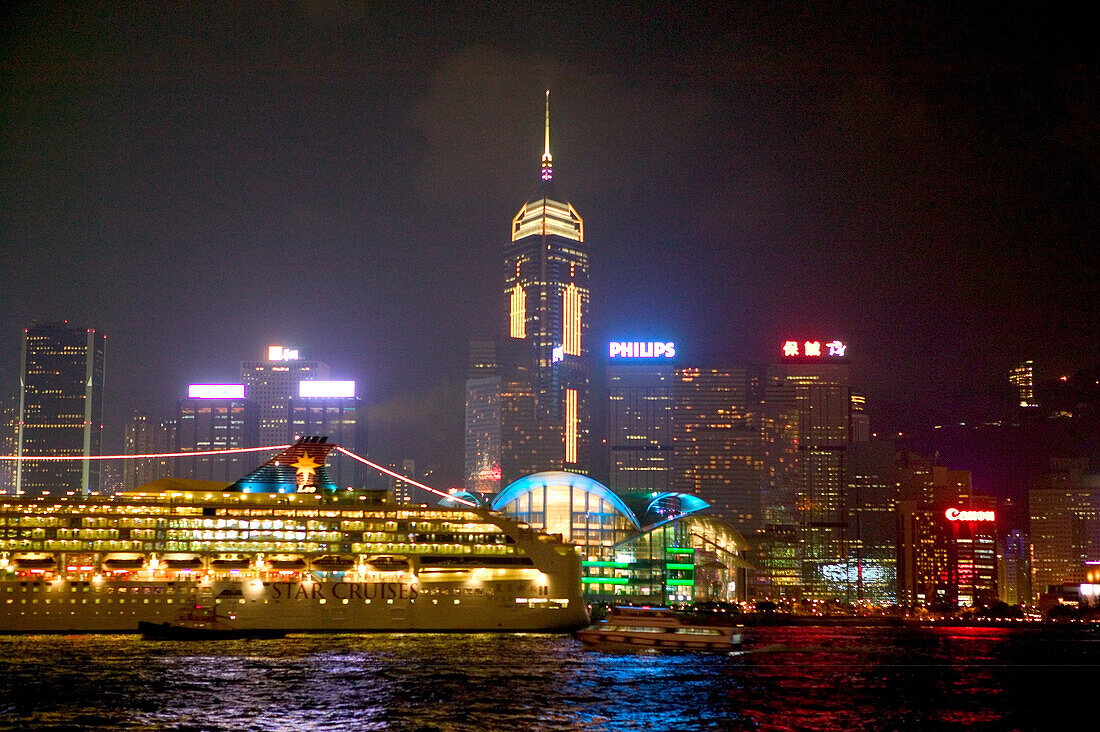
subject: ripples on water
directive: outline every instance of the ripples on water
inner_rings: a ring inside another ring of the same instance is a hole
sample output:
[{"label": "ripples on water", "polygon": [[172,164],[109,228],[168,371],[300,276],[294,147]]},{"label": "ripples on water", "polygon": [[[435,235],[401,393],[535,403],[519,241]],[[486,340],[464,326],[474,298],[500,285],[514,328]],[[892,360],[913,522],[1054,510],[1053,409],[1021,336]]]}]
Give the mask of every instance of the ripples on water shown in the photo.
[{"label": "ripples on water", "polygon": [[1081,710],[1095,709],[1100,676],[1100,635],[1086,631],[991,629],[948,629],[750,628],[740,655],[614,654],[586,651],[571,637],[551,635],[360,635],[298,636],[265,641],[147,642],[136,636],[0,636],[0,729],[223,730],[640,730],[1065,729]]}]

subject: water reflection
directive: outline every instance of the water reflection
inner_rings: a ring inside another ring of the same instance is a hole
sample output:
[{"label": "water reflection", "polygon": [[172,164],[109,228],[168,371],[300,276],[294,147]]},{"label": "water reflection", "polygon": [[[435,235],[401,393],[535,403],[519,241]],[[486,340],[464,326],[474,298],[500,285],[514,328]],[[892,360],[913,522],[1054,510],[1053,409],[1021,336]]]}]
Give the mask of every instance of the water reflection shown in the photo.
[{"label": "water reflection", "polygon": [[804,730],[977,728],[982,729],[1042,729],[1082,706],[1078,690],[1094,678],[1100,658],[1100,638],[1087,632],[1064,633],[993,629],[750,628],[740,655],[612,654],[586,651],[570,637],[542,635],[365,635],[297,636],[267,641],[146,642],[134,636],[0,637],[0,729],[290,730]]}]

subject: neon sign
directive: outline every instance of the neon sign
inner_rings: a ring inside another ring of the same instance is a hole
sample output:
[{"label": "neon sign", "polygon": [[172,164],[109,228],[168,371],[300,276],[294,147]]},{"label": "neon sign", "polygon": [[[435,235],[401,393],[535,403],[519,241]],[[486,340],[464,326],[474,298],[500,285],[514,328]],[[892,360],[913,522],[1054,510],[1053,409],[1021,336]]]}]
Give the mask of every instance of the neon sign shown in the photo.
[{"label": "neon sign", "polygon": [[273,345],[268,347],[268,361],[287,361],[299,359],[299,350],[286,348],[279,345]]},{"label": "neon sign", "polygon": [[614,341],[609,343],[609,358],[675,358],[675,342],[628,342]]},{"label": "neon sign", "polygon": [[[839,340],[835,340],[823,344],[819,341],[806,341],[801,344],[797,341],[789,340],[783,344],[783,357],[793,357],[801,355],[809,357],[821,357],[825,354],[829,357],[844,357],[848,346]],[[827,350],[823,355],[823,347]]]},{"label": "neon sign", "polygon": [[190,384],[188,387],[188,397],[194,399],[245,399],[245,384]]},{"label": "neon sign", "polygon": [[962,510],[955,508],[948,508],[945,512],[946,519],[950,521],[979,522],[995,522],[995,512],[990,510],[977,511],[975,510]]}]

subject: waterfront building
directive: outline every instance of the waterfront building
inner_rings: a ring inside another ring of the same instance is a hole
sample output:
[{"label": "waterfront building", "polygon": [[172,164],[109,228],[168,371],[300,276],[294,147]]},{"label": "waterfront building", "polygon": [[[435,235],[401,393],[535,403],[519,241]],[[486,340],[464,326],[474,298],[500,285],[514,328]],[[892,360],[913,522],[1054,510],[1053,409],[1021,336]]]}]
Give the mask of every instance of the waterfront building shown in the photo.
[{"label": "waterfront building", "polygon": [[[257,446],[259,427],[259,408],[254,402],[245,398],[246,388],[244,384],[222,385],[189,385],[188,397],[179,401],[177,411],[176,452],[200,452],[251,447]],[[248,455],[215,455],[178,458],[175,477],[192,480],[219,481],[230,481],[245,471],[252,460]]]},{"label": "waterfront building", "polygon": [[1059,458],[1051,461],[1051,469],[1029,493],[1030,527],[1029,533],[1032,546],[1032,591],[1034,599],[1063,584],[1079,584],[1086,581],[1088,567],[1100,561],[1100,475],[1090,472],[1087,458]]},{"label": "waterfront building", "polygon": [[[848,597],[851,591],[845,571],[838,574],[837,568],[846,565],[848,553],[845,457],[851,438],[851,404],[850,372],[846,357],[847,345],[837,340],[826,343],[815,341],[787,341],[783,346],[783,359],[767,368],[765,395],[776,400],[769,437],[778,443],[769,447],[771,466],[777,473],[768,479],[778,490],[768,496],[770,501],[783,501],[785,506],[770,505],[768,512],[794,521],[798,534],[799,591],[804,598],[822,600]],[[786,431],[776,430],[781,425]]]},{"label": "waterfront building", "polygon": [[[102,428],[105,336],[91,328],[70,326],[67,322],[34,324],[24,331],[23,341],[17,455],[93,456],[99,454]],[[17,463],[16,492],[26,496],[77,494],[86,494],[99,489],[99,469],[97,461],[25,461]]]},{"label": "waterfront building", "polygon": [[1019,529],[1011,529],[998,544],[999,563],[998,568],[998,586],[1001,600],[1009,605],[1029,604],[1032,600],[1030,568],[1030,546],[1027,533]]},{"label": "waterfront building", "polygon": [[[513,219],[504,258],[505,270],[504,289],[506,340],[515,343],[516,358],[500,366],[503,371],[500,396],[501,426],[501,480],[505,482],[534,471],[559,470],[582,472],[589,470],[590,415],[588,366],[589,340],[589,257],[582,220],[573,206],[559,195],[555,188],[549,141],[549,97],[547,93],[545,140],[540,186],[536,195],[525,203]],[[471,468],[495,474],[494,456],[477,453],[480,436],[468,430],[467,437],[476,442],[466,450]],[[518,466],[514,474],[509,472],[509,463]],[[487,390],[486,383],[473,388]]]},{"label": "waterfront building", "polygon": [[683,367],[676,371],[673,393],[673,451],[672,490],[694,495],[708,502],[715,513],[751,535],[762,529],[761,478],[763,459],[760,431],[760,403],[751,392],[750,379],[744,368]]},{"label": "waterfront building", "polygon": [[899,538],[898,559],[898,603],[910,608],[924,607],[944,611],[991,602],[997,599],[996,526],[996,512],[993,499],[984,497],[973,497],[963,505],[942,504],[930,506],[907,500],[898,503]]},{"label": "waterfront building", "polygon": [[708,512],[708,503],[694,496],[668,492],[636,491],[620,496],[599,482],[585,476],[559,471],[530,475],[506,487],[491,503],[491,507],[524,523],[576,545],[581,553],[586,597],[591,601],[676,603],[704,600],[744,600],[747,564],[742,555],[749,545],[733,525]]},{"label": "waterfront building", "polygon": [[[605,371],[608,396],[608,442],[609,488],[619,493],[638,490],[668,492],[672,486],[674,387],[676,379],[676,369],[670,357],[623,357],[624,347],[609,347],[610,356]],[[670,349],[662,348],[662,355]],[[674,346],[671,342],[662,345]]]},{"label": "waterfront building", "polygon": [[846,487],[848,514],[848,558],[847,567],[834,569],[836,573],[844,572],[848,591],[845,596],[846,601],[884,606],[897,604],[897,566],[898,524],[896,515],[900,482],[897,451],[893,442],[877,440],[853,444],[848,451],[846,463]]},{"label": "waterfront building", "polygon": [[324,362],[300,358],[300,350],[277,345],[267,347],[267,359],[240,362],[240,379],[246,388],[249,400],[255,403],[259,410],[259,446],[275,446],[286,444],[290,430],[290,402],[298,394],[299,382],[307,380],[324,380],[329,378],[329,368]]}]

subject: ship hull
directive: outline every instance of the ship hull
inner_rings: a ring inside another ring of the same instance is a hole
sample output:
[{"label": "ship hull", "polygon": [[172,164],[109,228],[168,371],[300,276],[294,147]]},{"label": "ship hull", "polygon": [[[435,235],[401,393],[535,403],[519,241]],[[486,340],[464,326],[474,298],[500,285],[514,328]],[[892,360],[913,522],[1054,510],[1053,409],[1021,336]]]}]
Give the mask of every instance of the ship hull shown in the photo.
[{"label": "ship hull", "polygon": [[458,586],[438,587],[410,582],[384,581],[279,581],[241,580],[204,583],[181,582],[89,581],[0,581],[0,633],[138,633],[140,622],[160,624],[173,621],[183,609],[201,597],[204,604],[212,602],[220,614],[233,614],[235,629],[276,633],[325,632],[569,632],[588,624],[587,610],[582,600],[519,597],[509,592],[510,582],[484,583],[480,587]]}]

